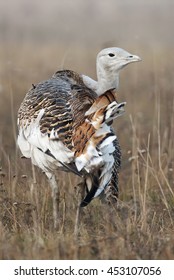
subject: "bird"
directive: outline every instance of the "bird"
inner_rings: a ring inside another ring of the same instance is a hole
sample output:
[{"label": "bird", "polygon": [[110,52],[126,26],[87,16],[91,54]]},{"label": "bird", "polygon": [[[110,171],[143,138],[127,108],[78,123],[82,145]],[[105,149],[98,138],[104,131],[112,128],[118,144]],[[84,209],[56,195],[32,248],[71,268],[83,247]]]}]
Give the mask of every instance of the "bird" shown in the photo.
[{"label": "bird", "polygon": [[96,81],[87,76],[79,74],[71,70],[62,70],[58,71],[50,78],[37,84],[33,84],[22,102],[18,111],[18,134],[17,143],[24,157],[30,158],[33,164],[41,168],[46,175],[49,181],[52,190],[54,227],[58,228],[58,200],[59,190],[55,175],[57,169],[73,173],[83,178],[86,189],[86,195],[80,203],[81,207],[87,206],[92,200],[110,187],[117,188],[117,172],[119,168],[121,153],[117,137],[112,128],[112,123],[115,118],[121,115],[124,111],[125,102],[117,103],[116,93],[119,83],[119,72],[123,67],[132,62],[140,61],[140,58],[127,52],[122,49],[116,47],[104,49],[98,53],[96,63],[98,80]]}]

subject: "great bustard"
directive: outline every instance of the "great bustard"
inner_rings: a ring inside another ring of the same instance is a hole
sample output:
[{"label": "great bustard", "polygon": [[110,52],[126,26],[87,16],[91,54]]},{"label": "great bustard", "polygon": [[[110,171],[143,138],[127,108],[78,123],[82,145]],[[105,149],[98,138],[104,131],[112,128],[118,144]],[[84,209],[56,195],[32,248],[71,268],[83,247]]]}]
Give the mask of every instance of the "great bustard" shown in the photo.
[{"label": "great bustard", "polygon": [[19,109],[18,116],[18,125],[19,131],[18,140],[18,144],[23,155],[28,158],[31,158],[33,164],[38,166],[44,171],[48,178],[52,189],[54,226],[57,227],[58,223],[58,187],[55,177],[55,170],[60,169],[73,172],[78,175],[83,177],[88,193],[81,203],[81,206],[86,206],[93,198],[101,194],[108,186],[113,187],[117,190],[117,174],[120,163],[120,150],[117,138],[113,131],[111,126],[112,120],[123,112],[125,103],[118,104],[115,97],[113,89],[118,88],[119,70],[129,63],[140,60],[139,56],[134,56],[118,48],[109,48],[101,51],[97,57],[97,72],[98,82],[97,82],[86,76],[78,74],[69,70],[58,71],[49,79],[39,83],[31,88],[24,99]]}]

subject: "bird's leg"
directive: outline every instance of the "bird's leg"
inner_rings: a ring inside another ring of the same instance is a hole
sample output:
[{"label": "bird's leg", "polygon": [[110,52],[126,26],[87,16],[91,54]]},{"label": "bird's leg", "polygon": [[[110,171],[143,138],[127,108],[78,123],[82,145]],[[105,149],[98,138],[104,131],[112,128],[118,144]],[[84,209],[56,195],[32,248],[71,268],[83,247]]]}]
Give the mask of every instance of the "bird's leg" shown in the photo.
[{"label": "bird's leg", "polygon": [[79,235],[79,228],[81,217],[82,211],[83,211],[82,207],[80,207],[81,202],[84,198],[85,194],[86,184],[85,179],[84,181],[80,183],[76,186],[77,200],[77,208],[75,222],[74,231],[74,235],[75,239],[77,239]]},{"label": "bird's leg", "polygon": [[58,215],[59,209],[59,192],[58,185],[56,181],[55,175],[54,175],[51,173],[46,173],[47,176],[52,190],[53,209],[53,214],[54,228],[57,229],[58,229],[59,223],[59,219]]}]

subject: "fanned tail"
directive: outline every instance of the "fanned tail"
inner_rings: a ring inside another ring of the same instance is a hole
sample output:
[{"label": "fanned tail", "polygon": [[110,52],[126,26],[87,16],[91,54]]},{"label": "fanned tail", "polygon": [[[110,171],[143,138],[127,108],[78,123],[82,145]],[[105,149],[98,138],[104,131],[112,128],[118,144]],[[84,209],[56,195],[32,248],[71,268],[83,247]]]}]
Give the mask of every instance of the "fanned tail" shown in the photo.
[{"label": "fanned tail", "polygon": [[[106,93],[98,97],[91,107],[88,110],[85,114],[86,118],[83,124],[78,127],[74,136],[75,157],[75,163],[78,171],[85,171],[85,183],[87,187],[88,192],[81,204],[81,207],[87,206],[92,199],[100,195],[107,187],[109,183],[116,189],[117,181],[118,181],[114,174],[114,165],[117,159],[114,157],[117,157],[115,142],[117,137],[112,130],[111,125],[112,121],[117,117],[123,114],[124,110],[125,102],[117,103],[114,95],[111,91],[107,91]],[[78,140],[78,135],[80,136]]]}]

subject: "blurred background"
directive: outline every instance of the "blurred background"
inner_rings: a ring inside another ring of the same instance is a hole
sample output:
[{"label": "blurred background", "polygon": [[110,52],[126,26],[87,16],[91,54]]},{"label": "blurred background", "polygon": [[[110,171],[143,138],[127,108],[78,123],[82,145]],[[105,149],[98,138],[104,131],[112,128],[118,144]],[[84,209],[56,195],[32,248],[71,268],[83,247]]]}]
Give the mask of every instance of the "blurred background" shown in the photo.
[{"label": "blurred background", "polygon": [[[0,237],[0,258],[85,258],[170,258],[174,258],[173,220],[174,214],[174,97],[174,0],[168,0],[55,0],[0,0]],[[71,69],[90,76],[96,80],[96,71],[95,66],[97,53],[103,48],[113,46],[120,47],[142,58],[142,62],[129,65],[120,75],[120,87],[118,97],[119,101],[126,101],[126,113],[115,121],[114,125],[122,148],[122,168],[120,174],[120,200],[124,203],[126,210],[122,209],[113,214],[118,218],[111,223],[104,209],[96,199],[86,211],[87,215],[82,231],[82,242],[86,247],[74,247],[74,240],[72,235],[75,216],[76,199],[73,187],[77,182],[77,177],[58,172],[63,197],[61,201],[63,210],[62,234],[60,242],[52,230],[51,223],[52,216],[51,197],[47,182],[39,170],[36,171],[37,183],[33,189],[31,161],[20,159],[20,154],[16,147],[17,126],[16,122],[18,109],[26,93],[32,84],[50,78],[55,71],[62,69]]]},{"label": "blurred background", "polygon": [[[89,75],[96,79],[95,68],[96,55],[103,47],[118,46],[142,57],[143,62],[135,65],[131,65],[129,69],[124,70],[121,76],[120,93],[123,98],[127,91],[136,91],[137,83],[142,89],[146,86],[145,96],[151,95],[153,90],[154,69],[157,61],[162,75],[171,62],[173,55],[174,38],[173,34],[174,16],[174,2],[171,0],[145,0],[147,1],[139,0],[90,0],[86,1],[74,0],[75,1],[66,0],[62,1],[58,0],[29,0],[8,0],[4,1],[0,1],[0,92],[1,96],[0,101],[0,130],[1,134],[8,134],[7,127],[12,125],[13,118],[15,124],[16,112],[23,97],[31,84],[47,78],[58,69],[67,68]],[[169,71],[168,78],[171,83],[172,73]],[[149,76],[145,82],[144,78],[145,71]],[[136,98],[135,92],[132,98]]]},{"label": "blurred background", "polygon": [[168,0],[164,1],[160,0],[147,1],[139,0],[110,0],[106,1],[102,0],[92,0],[84,1],[76,0],[72,1],[68,0],[60,1],[53,0],[47,1],[33,0],[29,1],[25,0],[7,0],[0,3],[0,35],[1,42],[19,42],[24,43],[28,42],[47,43],[65,44],[71,45],[76,44],[85,46],[89,48],[98,47],[108,42],[118,45],[130,45],[134,46],[141,45],[145,47],[153,47],[154,44],[164,46],[173,44],[174,40],[172,35],[173,15],[174,4],[172,0]]}]

